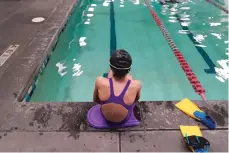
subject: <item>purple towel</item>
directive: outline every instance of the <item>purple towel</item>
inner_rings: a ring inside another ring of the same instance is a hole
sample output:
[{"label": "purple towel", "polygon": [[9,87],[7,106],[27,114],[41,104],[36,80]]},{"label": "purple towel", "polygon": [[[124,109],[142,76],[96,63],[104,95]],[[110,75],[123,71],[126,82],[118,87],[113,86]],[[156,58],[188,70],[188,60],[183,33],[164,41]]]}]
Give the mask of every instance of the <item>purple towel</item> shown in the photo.
[{"label": "purple towel", "polygon": [[98,104],[94,106],[88,111],[87,118],[87,120],[90,126],[95,127],[93,128],[103,129],[116,128],[120,128],[131,127],[139,125],[139,122],[134,115],[134,113],[130,113],[132,114],[129,119],[129,120],[122,124],[118,125],[112,125],[108,124],[104,118],[102,113],[101,110],[101,106],[102,105]]}]

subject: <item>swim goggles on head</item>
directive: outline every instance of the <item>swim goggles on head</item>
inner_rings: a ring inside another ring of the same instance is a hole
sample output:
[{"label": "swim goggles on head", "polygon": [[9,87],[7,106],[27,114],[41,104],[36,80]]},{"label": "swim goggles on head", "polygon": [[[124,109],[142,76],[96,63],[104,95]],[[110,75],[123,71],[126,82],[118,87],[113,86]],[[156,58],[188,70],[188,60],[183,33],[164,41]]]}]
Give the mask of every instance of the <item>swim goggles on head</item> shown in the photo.
[{"label": "swim goggles on head", "polygon": [[110,66],[116,69],[121,70],[127,70],[131,68],[131,66],[127,68],[120,68],[116,67],[111,64],[110,65]]}]

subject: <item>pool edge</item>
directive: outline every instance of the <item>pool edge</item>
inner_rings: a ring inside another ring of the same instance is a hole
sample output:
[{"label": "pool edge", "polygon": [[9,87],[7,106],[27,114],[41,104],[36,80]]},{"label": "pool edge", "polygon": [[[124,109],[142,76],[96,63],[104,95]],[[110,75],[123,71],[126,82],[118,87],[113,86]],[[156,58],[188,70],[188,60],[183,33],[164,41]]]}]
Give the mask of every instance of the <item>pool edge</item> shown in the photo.
[{"label": "pool edge", "polygon": [[[28,36],[27,35],[23,36],[23,34],[20,39],[28,42],[25,44],[21,43],[19,47],[20,52],[15,55],[17,57],[9,59],[10,64],[8,67],[0,77],[0,82],[1,86],[0,91],[0,123],[11,113],[13,108],[17,102],[23,101],[24,97],[31,86],[33,86],[35,76],[39,74],[40,67],[44,64],[45,59],[49,56],[56,44],[58,40],[59,35],[64,28],[67,23],[68,19],[75,7],[78,3],[78,0],[72,0],[64,1],[60,0],[58,4],[57,2],[49,8],[53,10],[48,12],[47,10],[44,14],[47,18],[43,23],[38,23],[38,25],[32,25],[35,23],[30,23],[34,30],[35,31]],[[41,5],[36,9],[41,9],[41,10],[46,8]],[[12,23],[18,23],[17,20],[12,21],[9,19]],[[27,9],[22,6],[21,10]],[[19,25],[17,30],[21,30]],[[6,32],[9,29],[5,29]]]},{"label": "pool edge", "polygon": [[[200,108],[203,109],[216,119],[216,122],[220,124],[216,130],[209,130],[203,125],[188,116],[175,107],[176,101],[169,101],[163,102],[157,101],[159,102],[141,102],[137,104],[138,109],[137,116],[140,115],[140,126],[131,128],[112,130],[97,130],[88,126],[86,119],[87,111],[96,103],[88,102],[87,103],[81,102],[75,103],[77,102],[68,103],[64,102],[60,103],[51,102],[47,103],[17,103],[14,107],[13,111],[0,126],[0,134],[3,138],[0,143],[5,144],[1,149],[5,151],[9,149],[6,144],[8,144],[7,138],[12,136],[17,137],[19,134],[19,137],[24,139],[24,135],[29,135],[30,139],[38,139],[34,142],[40,141],[44,138],[50,141],[55,140],[56,143],[53,143],[53,147],[58,150],[59,145],[55,144],[60,140],[63,142],[62,151],[67,151],[66,148],[67,144],[63,143],[67,138],[68,143],[74,142],[75,144],[82,143],[90,143],[91,136],[85,139],[85,135],[97,135],[98,137],[108,135],[110,140],[110,135],[115,134],[119,135],[116,137],[117,141],[127,142],[133,145],[129,138],[133,137],[133,134],[136,134],[136,141],[145,139],[144,144],[140,143],[141,142],[135,144],[140,148],[147,149],[149,148],[143,144],[151,145],[155,143],[149,137],[155,136],[156,137],[168,137],[163,139],[155,139],[158,143],[155,148],[155,151],[165,151],[167,148],[162,148],[157,145],[161,144],[169,138],[178,140],[169,143],[171,148],[172,143],[180,149],[184,145],[182,139],[180,132],[179,125],[199,126],[204,136],[212,143],[211,146],[212,151],[220,150],[224,152],[228,151],[224,143],[221,142],[228,142],[226,133],[228,132],[228,105],[227,101],[210,101],[206,102],[200,101],[195,101]],[[66,139],[50,137],[50,135],[63,135],[63,132]],[[74,147],[75,151],[81,150],[85,147],[82,146]],[[19,147],[13,147],[14,151],[18,149],[24,150],[23,145]],[[47,144],[41,149],[48,150],[50,144]],[[121,151],[128,149],[122,145],[126,143],[121,143]],[[29,141],[25,136],[25,141],[22,142],[23,144]],[[92,151],[98,151],[99,148],[95,147]],[[19,141],[13,144],[20,145]],[[108,148],[108,152],[113,149]],[[219,144],[223,145],[218,148]],[[222,141],[214,141],[218,139]],[[97,136],[92,138],[97,139]],[[186,150],[182,150],[183,153]],[[131,150],[130,146],[129,150]]]}]

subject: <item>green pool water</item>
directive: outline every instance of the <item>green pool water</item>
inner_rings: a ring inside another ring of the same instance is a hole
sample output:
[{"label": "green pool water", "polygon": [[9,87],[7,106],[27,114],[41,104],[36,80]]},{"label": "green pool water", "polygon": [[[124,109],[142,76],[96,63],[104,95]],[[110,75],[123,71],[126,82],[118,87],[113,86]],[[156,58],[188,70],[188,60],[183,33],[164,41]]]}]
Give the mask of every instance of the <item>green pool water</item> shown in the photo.
[{"label": "green pool water", "polygon": [[[49,62],[42,75],[39,76],[37,86],[32,96],[30,101],[40,102],[45,101],[52,101],[63,102],[74,101],[81,102],[92,101],[92,96],[94,88],[94,82],[97,76],[101,76],[108,71],[109,66],[108,63],[110,52],[111,27],[110,16],[110,3],[105,1],[97,0],[81,0],[70,17],[66,27],[60,37]],[[144,4],[144,1],[118,0],[114,0],[114,5],[116,38],[117,44],[117,49],[125,49],[130,52],[133,60],[133,64],[131,72],[134,78],[141,80],[142,86],[141,101],[153,101],[180,100],[187,97],[194,100],[201,100],[200,96],[196,94],[176,59],[167,42],[154,21],[148,9]],[[184,3],[163,5],[155,1],[151,3],[153,8],[164,24],[170,35],[205,89],[208,100],[228,100],[228,81],[222,82],[216,78],[217,73],[206,73],[205,69],[209,69],[209,64],[221,68],[217,61],[229,58],[226,54],[228,46],[228,23],[227,14],[203,0],[195,0]],[[211,60],[206,62],[199,52],[205,52]],[[220,0],[221,4],[227,5],[225,1]],[[202,47],[196,47],[197,44]]]}]

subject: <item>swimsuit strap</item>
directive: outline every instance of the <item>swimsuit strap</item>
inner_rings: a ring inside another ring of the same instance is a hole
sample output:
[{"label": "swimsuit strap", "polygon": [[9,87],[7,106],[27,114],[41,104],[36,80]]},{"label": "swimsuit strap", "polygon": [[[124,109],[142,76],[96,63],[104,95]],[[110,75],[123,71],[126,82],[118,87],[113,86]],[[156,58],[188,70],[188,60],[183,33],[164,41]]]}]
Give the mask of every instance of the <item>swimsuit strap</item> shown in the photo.
[{"label": "swimsuit strap", "polygon": [[119,96],[115,96],[114,91],[113,81],[112,78],[109,78],[110,88],[110,95],[109,102],[114,102],[112,103],[120,104],[127,109],[129,110],[127,111],[130,111],[132,107],[132,105],[129,105],[131,106],[125,104],[124,99],[125,94],[127,91],[130,85],[131,81],[132,80],[128,80],[128,81],[123,90]]},{"label": "swimsuit strap", "polygon": [[115,96],[114,93],[113,83],[112,78],[109,78],[110,92],[110,98],[109,99],[114,96]]},{"label": "swimsuit strap", "polygon": [[109,78],[110,90],[110,95],[109,99],[101,103],[103,104],[108,103],[112,103],[119,104],[126,108],[128,111],[128,113],[125,119],[119,123],[123,123],[127,121],[130,117],[133,111],[133,109],[135,105],[134,103],[131,105],[126,105],[124,102],[124,96],[128,89],[130,85],[131,81],[132,80],[128,80],[128,81],[123,90],[119,96],[115,96],[114,91],[113,81],[112,78]]},{"label": "swimsuit strap", "polygon": [[131,80],[128,80],[128,81],[123,90],[119,96],[115,96],[114,91],[113,82],[112,78],[109,78],[110,90],[110,97],[113,97],[120,98],[120,100],[123,100],[125,94],[128,89],[129,86],[131,82]]},{"label": "swimsuit strap", "polygon": [[131,82],[131,80],[128,80],[128,81],[122,92],[118,97],[120,97],[121,100],[121,97],[124,101],[125,92],[126,93],[128,89]]}]

